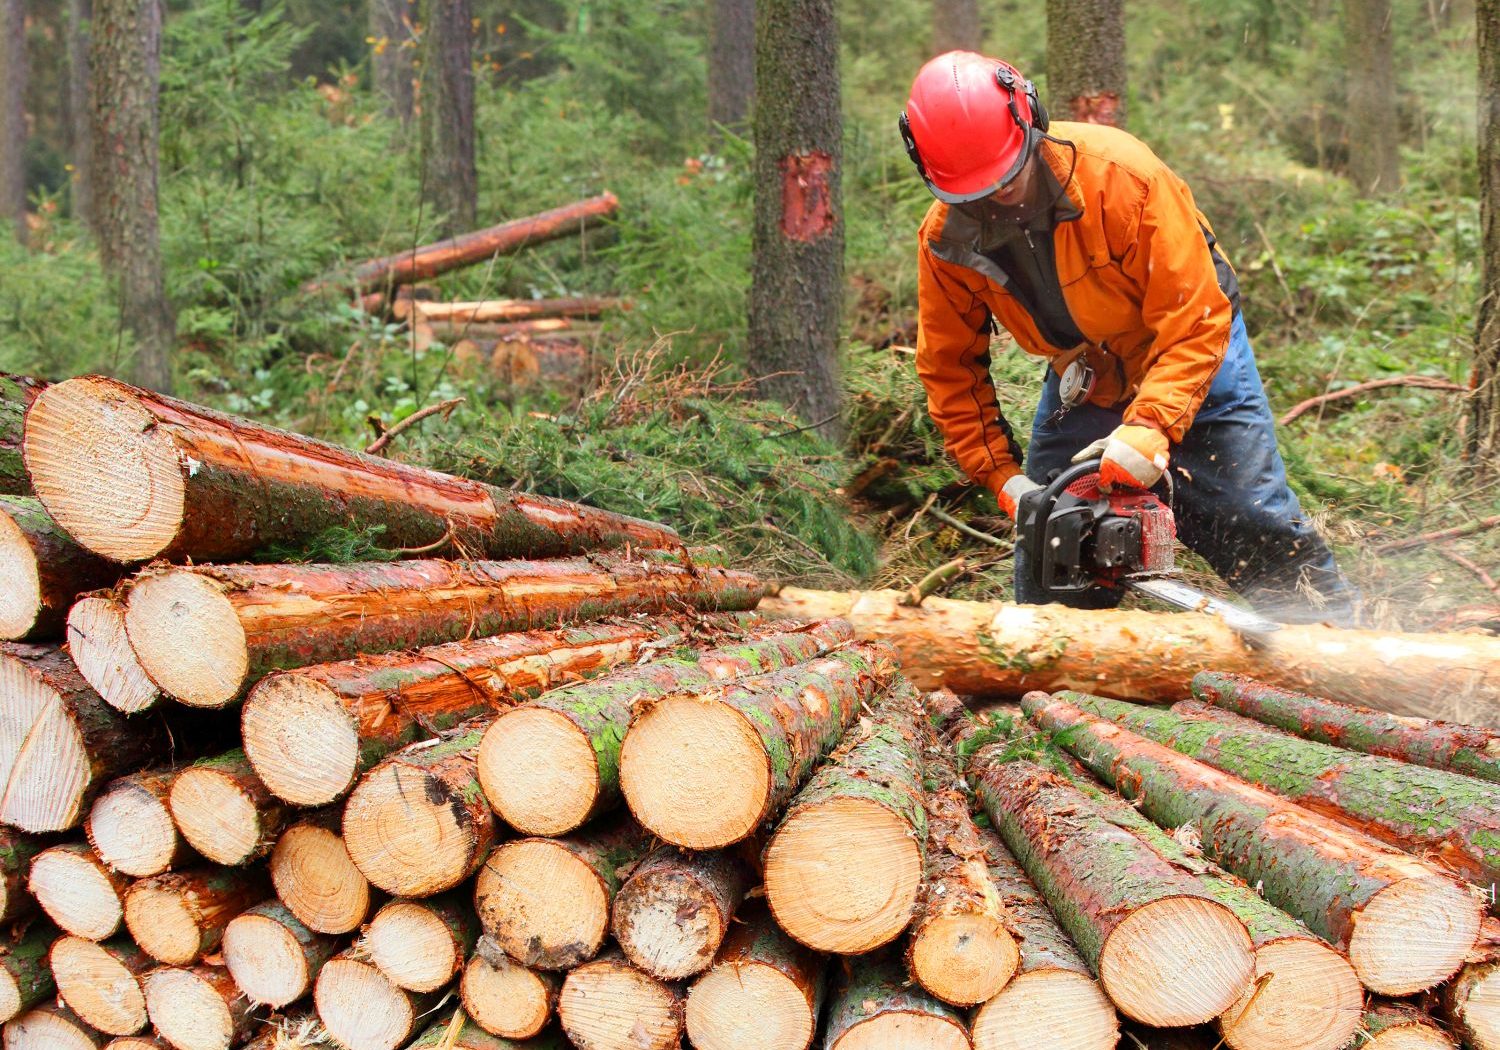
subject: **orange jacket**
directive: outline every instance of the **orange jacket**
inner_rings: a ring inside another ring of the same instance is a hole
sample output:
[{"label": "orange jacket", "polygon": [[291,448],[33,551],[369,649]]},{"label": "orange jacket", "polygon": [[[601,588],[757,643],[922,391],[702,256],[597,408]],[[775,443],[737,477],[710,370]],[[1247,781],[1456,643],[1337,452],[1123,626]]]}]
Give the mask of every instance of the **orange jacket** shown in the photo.
[{"label": "orange jacket", "polygon": [[1124,422],[1155,426],[1176,444],[1189,428],[1228,348],[1233,308],[1217,277],[1207,221],[1196,208],[1190,189],[1146,145],[1124,131],[1105,126],[1055,122],[1048,134],[1072,143],[1076,151],[1045,140],[1039,150],[1065,191],[1059,206],[1070,213],[1052,232],[1059,281],[1074,324],[1087,341],[1075,348],[1048,345],[1028,312],[1006,288],[1001,269],[979,253],[980,224],[939,201],[931,206],[919,230],[919,328],[916,360],[932,417],[944,435],[948,451],[971,478],[996,492],[1021,469],[1002,417],[989,374],[989,318],[1004,326],[1025,352],[1049,358],[1058,372],[1080,353],[1086,355],[1098,378],[1091,403],[1124,408]]}]

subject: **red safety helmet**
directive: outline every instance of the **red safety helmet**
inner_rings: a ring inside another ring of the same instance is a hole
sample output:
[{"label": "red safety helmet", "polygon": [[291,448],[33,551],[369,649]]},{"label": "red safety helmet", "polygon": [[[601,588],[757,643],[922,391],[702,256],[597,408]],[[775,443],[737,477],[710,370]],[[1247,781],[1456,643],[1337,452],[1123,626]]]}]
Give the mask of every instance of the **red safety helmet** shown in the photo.
[{"label": "red safety helmet", "polygon": [[953,205],[985,198],[1013,180],[1022,170],[1049,123],[1034,85],[1009,64],[971,52],[952,51],[926,62],[914,80],[906,108],[898,123],[908,153],[931,192],[940,200]]}]

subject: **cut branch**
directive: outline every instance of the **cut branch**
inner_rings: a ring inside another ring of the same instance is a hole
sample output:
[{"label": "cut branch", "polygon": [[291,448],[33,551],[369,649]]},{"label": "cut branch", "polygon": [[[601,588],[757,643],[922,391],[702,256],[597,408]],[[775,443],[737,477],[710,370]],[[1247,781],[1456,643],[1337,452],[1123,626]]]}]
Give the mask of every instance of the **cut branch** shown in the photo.
[{"label": "cut branch", "polygon": [[1295,405],[1279,418],[1278,425],[1284,426],[1314,408],[1337,401],[1361,396],[1375,390],[1396,387],[1424,388],[1467,395],[1471,392],[1466,386],[1435,377],[1419,375],[1405,375],[1361,382],[1347,388],[1309,398]]}]

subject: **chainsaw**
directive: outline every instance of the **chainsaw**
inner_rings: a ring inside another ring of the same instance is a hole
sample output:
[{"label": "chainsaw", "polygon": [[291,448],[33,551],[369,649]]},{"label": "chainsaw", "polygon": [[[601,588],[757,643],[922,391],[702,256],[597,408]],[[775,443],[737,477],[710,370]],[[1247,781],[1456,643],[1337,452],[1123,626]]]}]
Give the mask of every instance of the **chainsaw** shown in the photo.
[{"label": "chainsaw", "polygon": [[1218,615],[1238,633],[1252,642],[1260,642],[1281,626],[1245,608],[1206,595],[1182,581],[1175,572],[1175,521],[1170,507],[1150,491],[1118,488],[1104,494],[1098,485],[1101,460],[1095,459],[1070,466],[1047,485],[1024,495],[1017,506],[1017,543],[1026,550],[1035,584],[1049,596],[1075,595],[1098,588],[1134,590],[1182,609]]}]

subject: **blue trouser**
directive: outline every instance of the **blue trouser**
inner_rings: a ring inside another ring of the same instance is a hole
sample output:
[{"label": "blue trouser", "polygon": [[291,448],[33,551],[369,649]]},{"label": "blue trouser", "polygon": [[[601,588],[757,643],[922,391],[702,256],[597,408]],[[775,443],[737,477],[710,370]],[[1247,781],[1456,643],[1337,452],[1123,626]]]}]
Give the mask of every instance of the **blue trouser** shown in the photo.
[{"label": "blue trouser", "polygon": [[[1288,622],[1327,621],[1346,624],[1353,623],[1358,596],[1340,572],[1329,549],[1308,522],[1288,485],[1284,465],[1277,449],[1273,421],[1242,317],[1236,312],[1228,352],[1190,429],[1171,452],[1172,500],[1178,535],[1184,544],[1204,558],[1224,581],[1265,615]],[[1025,464],[1028,478],[1042,484],[1068,465],[1073,454],[1121,425],[1124,411],[1085,404],[1060,414],[1059,377],[1048,367]],[[1119,590],[1102,588],[1076,595],[1047,597],[1030,576],[1029,560],[1018,549],[1015,564],[1017,601],[1034,604],[1055,600],[1086,609],[1117,606],[1123,595]],[[1165,483],[1156,490],[1166,498]]]}]

